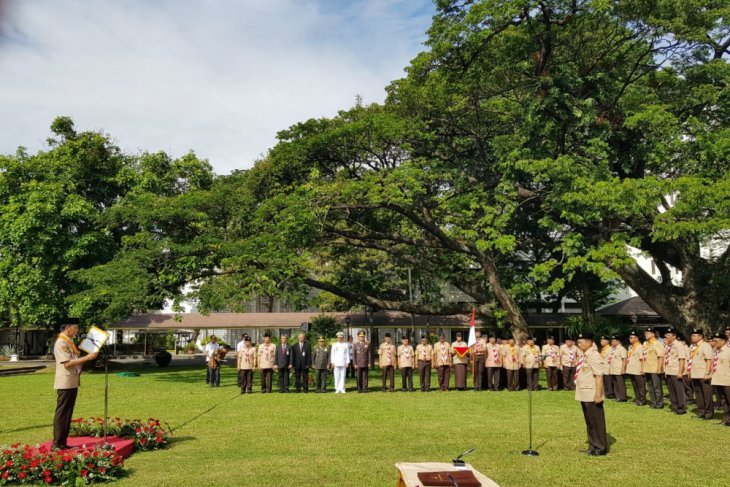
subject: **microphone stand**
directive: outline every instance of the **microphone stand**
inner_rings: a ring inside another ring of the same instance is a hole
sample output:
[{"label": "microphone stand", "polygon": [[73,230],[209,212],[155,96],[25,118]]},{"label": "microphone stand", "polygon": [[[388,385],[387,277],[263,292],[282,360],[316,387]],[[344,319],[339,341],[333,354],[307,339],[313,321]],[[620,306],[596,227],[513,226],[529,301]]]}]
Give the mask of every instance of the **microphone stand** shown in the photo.
[{"label": "microphone stand", "polygon": [[[108,378],[109,367],[109,359],[108,348],[106,344],[103,344],[99,349],[100,354],[104,364],[104,405],[103,428],[103,432],[104,446],[108,445],[108,397],[109,383]],[[98,342],[92,338],[88,337],[84,337],[87,339],[98,346]]]},{"label": "microphone stand", "polygon": [[539,452],[533,449],[532,442],[532,388],[528,388],[528,421],[529,441],[529,445],[528,449],[521,451],[522,455],[527,456],[539,456]]}]

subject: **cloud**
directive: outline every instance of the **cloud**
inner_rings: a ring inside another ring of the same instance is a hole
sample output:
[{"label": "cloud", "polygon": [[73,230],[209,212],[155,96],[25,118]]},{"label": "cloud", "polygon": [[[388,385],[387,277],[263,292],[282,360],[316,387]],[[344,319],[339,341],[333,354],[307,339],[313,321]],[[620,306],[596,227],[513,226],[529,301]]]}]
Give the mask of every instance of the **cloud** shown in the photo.
[{"label": "cloud", "polygon": [[0,153],[13,153],[19,144],[34,151],[42,148],[52,119],[58,115],[71,115],[79,129],[104,130],[127,152],[165,150],[176,156],[191,150],[210,160],[219,174],[246,167],[275,143],[275,132],[311,117],[330,116],[354,103],[355,95],[362,95],[366,102],[382,101],[386,84],[402,75],[403,69],[421,49],[433,10],[430,0],[374,0],[330,1],[278,0],[216,1],[191,0],[125,1],[17,0],[7,3],[0,30],[0,95]]}]

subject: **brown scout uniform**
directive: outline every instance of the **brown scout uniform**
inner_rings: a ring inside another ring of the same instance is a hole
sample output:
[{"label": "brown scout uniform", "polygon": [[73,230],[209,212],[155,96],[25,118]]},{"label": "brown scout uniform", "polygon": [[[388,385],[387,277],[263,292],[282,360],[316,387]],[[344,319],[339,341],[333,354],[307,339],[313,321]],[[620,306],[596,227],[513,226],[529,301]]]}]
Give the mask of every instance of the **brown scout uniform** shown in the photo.
[{"label": "brown scout uniform", "polygon": [[429,392],[431,383],[431,367],[433,352],[433,347],[429,344],[418,344],[415,351],[419,372],[420,390],[423,392]]},{"label": "brown scout uniform", "polygon": [[470,351],[472,359],[472,365],[474,389],[478,391],[482,390],[483,375],[485,367],[486,341],[481,337],[476,340],[475,344],[471,347]]},{"label": "brown scout uniform", "polygon": [[[390,389],[390,393],[394,391],[394,368],[396,364],[396,349],[395,345],[391,343],[383,342],[379,347],[378,353],[379,357],[379,365],[381,369],[382,377],[382,387],[383,393]],[[387,382],[389,379],[389,389],[387,386]]]},{"label": "brown scout uniform", "polygon": [[252,392],[253,376],[253,372],[256,366],[257,351],[255,347],[249,345],[248,348],[244,343],[244,345],[237,355],[237,366],[239,378],[239,382],[241,386],[241,393],[245,394],[247,391],[250,395]]},{"label": "brown scout uniform", "polygon": [[443,391],[447,391],[449,387],[450,377],[450,372],[452,361],[452,355],[451,346],[445,342],[438,342],[434,345],[433,360],[437,368],[439,389]]},{"label": "brown scout uniform", "polygon": [[257,364],[261,371],[261,387],[262,393],[272,392],[273,368],[275,361],[276,346],[272,343],[267,344],[263,343],[257,347]]},{"label": "brown scout uniform", "polygon": [[726,426],[730,426],[730,349],[727,345],[730,341],[726,341],[726,345],[720,349],[716,349],[713,357],[712,368],[713,369],[711,383],[718,396],[720,405],[723,411],[723,422]]},{"label": "brown scout uniform", "polygon": [[398,364],[402,378],[402,390],[412,392],[413,390],[413,371],[415,363],[415,355],[413,347],[410,345],[400,345],[397,350]]},{"label": "brown scout uniform", "polygon": [[[592,350],[588,350],[577,365],[575,376],[576,389],[574,398],[581,403],[588,434],[589,450],[600,454],[605,454],[608,448],[605,417],[603,406],[603,390],[596,390],[596,377],[603,376],[603,362],[599,352]],[[595,402],[597,394],[602,402]]]},{"label": "brown scout uniform", "polygon": [[521,365],[520,350],[518,346],[507,343],[502,346],[502,359],[503,367],[506,371],[507,377],[507,386],[509,391],[517,391],[519,387],[519,370]]},{"label": "brown scout uniform", "polygon": [[78,351],[72,340],[61,332],[55,342],[53,351],[56,363],[54,385],[57,395],[57,404],[54,417],[53,437],[53,447],[66,447],[74,408],[80,383],[81,365],[67,369],[64,364],[78,358]]},{"label": "brown scout uniform", "polygon": [[538,389],[539,377],[540,359],[539,361],[540,350],[537,345],[530,346],[525,344],[522,348],[522,363],[524,366],[526,373],[528,390],[537,391]]}]

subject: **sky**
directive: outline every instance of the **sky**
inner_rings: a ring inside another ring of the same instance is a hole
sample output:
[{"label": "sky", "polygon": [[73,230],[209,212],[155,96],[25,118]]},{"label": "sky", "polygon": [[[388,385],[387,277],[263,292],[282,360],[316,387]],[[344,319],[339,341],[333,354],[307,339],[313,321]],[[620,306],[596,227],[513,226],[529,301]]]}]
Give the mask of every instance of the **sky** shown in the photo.
[{"label": "sky", "polygon": [[209,160],[218,174],[249,167],[276,143],[275,133],[305,119],[330,116],[353,105],[358,94],[367,103],[383,101],[388,83],[403,76],[403,70],[422,47],[435,8],[430,0],[5,0],[0,19],[0,153],[13,154],[20,145],[32,152],[44,149],[52,120],[61,114],[72,117],[78,130],[95,130],[107,133],[127,153],[163,150],[176,157],[191,150]]}]

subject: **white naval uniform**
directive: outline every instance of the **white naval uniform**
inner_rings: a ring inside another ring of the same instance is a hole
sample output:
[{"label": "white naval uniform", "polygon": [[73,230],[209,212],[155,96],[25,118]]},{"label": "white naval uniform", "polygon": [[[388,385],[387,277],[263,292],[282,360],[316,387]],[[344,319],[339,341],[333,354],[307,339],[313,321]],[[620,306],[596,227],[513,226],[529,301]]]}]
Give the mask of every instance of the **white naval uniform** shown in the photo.
[{"label": "white naval uniform", "polygon": [[330,355],[331,359],[330,360],[334,370],[335,393],[345,393],[345,381],[346,369],[350,362],[349,345],[347,342],[336,342],[331,346]]}]

